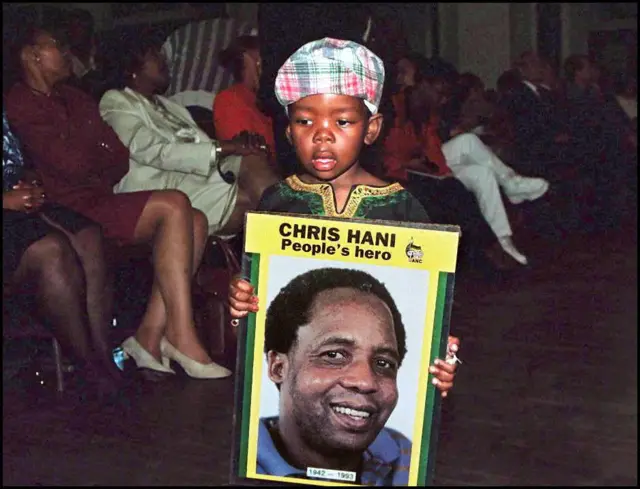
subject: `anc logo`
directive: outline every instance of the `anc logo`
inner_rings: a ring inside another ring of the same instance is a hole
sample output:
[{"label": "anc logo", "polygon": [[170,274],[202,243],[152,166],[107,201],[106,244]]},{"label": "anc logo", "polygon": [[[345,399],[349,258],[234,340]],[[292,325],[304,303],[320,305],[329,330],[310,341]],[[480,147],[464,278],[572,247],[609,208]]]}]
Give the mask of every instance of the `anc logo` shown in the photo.
[{"label": "anc logo", "polygon": [[413,244],[413,237],[411,239],[406,247],[405,252],[408,259],[410,263],[422,263],[423,253],[421,247]]}]

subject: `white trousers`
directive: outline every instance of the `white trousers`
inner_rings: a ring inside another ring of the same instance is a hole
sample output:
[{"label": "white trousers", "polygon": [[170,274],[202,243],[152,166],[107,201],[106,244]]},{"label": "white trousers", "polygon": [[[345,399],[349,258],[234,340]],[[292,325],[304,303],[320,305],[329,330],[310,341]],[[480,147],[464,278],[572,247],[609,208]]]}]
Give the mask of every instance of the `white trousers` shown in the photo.
[{"label": "white trousers", "polygon": [[500,191],[499,185],[514,175],[514,171],[500,160],[475,134],[465,133],[451,139],[441,147],[448,166],[456,178],[470,191],[475,195],[481,212],[489,225],[498,238],[510,236],[512,232]]}]

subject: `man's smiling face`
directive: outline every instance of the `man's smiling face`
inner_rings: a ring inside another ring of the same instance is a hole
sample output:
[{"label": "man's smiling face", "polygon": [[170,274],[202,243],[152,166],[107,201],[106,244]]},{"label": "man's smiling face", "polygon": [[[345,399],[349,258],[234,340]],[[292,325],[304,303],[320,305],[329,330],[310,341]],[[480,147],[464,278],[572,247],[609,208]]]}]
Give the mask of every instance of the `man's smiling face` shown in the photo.
[{"label": "man's smiling face", "polygon": [[303,445],[322,454],[333,455],[339,451],[364,452],[380,432],[394,409],[398,399],[396,378],[400,360],[391,312],[385,303],[374,295],[349,288],[336,288],[319,293],[312,307],[309,323],[299,328],[296,341],[287,355],[269,354],[270,374],[281,371],[281,376],[271,379],[281,384],[280,425],[286,424]]}]

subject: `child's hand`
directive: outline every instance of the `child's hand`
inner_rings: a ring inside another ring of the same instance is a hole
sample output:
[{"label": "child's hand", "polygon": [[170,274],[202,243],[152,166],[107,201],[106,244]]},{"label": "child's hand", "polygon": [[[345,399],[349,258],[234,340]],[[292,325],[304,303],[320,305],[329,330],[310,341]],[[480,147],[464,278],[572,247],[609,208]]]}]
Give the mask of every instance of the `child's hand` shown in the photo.
[{"label": "child's hand", "polygon": [[442,399],[443,398],[447,397],[448,392],[453,386],[454,379],[457,366],[460,362],[457,358],[456,354],[459,349],[460,341],[457,337],[449,336],[448,339],[447,354],[447,358],[451,363],[438,359],[435,360],[434,365],[430,366],[429,371],[433,376],[432,382],[441,392]]},{"label": "child's hand", "polygon": [[231,282],[229,288],[229,301],[230,311],[232,318],[237,319],[245,317],[250,312],[258,312],[258,299],[254,294],[254,287],[247,281],[236,276]]}]

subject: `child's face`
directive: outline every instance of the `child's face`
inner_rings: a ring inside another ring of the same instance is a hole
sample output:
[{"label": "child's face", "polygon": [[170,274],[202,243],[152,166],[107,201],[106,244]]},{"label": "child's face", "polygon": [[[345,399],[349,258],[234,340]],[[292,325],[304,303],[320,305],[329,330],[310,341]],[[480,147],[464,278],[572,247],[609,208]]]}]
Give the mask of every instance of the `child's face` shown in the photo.
[{"label": "child's face", "polygon": [[382,116],[378,114],[368,117],[366,107],[361,99],[347,95],[319,94],[306,97],[289,106],[289,124],[286,130],[287,137],[295,148],[298,159],[308,173],[320,180],[329,181],[336,179],[357,164],[363,144],[371,145],[379,135],[382,125]]}]

